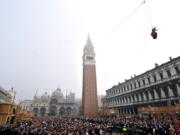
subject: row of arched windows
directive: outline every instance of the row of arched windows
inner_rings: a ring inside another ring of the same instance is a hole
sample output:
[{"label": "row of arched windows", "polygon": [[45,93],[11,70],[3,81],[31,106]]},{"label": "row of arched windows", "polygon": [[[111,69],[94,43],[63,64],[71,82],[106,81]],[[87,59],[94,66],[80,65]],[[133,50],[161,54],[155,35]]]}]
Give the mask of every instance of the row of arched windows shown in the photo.
[{"label": "row of arched windows", "polygon": [[180,69],[179,65],[175,65],[177,66],[171,66],[163,68],[162,69],[157,71],[158,70],[156,70],[152,72],[148,72],[147,75],[143,75],[143,77],[139,76],[137,79],[136,77],[125,82],[121,84],[121,82],[119,85],[115,86],[112,88],[108,90],[107,91],[107,96],[109,97],[114,96],[118,94],[123,94],[127,92],[130,92],[137,89],[143,88],[152,84],[156,83],[160,82],[159,83],[164,80],[169,79],[173,76],[175,76],[180,75]]},{"label": "row of arched windows", "polygon": [[172,97],[176,97],[180,96],[180,92],[179,94],[180,88],[180,84],[172,84],[174,85],[164,87],[160,87],[156,89],[150,89],[142,91],[130,93],[120,96],[108,98],[106,101],[106,106],[110,106],[123,105],[134,103],[139,103],[151,101],[163,99],[167,100]]}]

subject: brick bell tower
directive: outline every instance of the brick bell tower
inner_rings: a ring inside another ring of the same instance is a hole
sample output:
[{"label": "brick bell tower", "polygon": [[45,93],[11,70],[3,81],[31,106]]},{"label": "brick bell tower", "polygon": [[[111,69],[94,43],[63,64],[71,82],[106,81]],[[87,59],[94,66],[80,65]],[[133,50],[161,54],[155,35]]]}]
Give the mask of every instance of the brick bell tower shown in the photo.
[{"label": "brick bell tower", "polygon": [[82,107],[83,115],[88,116],[93,116],[97,115],[98,104],[97,99],[97,91],[96,74],[96,67],[95,62],[96,64],[95,57],[94,46],[93,46],[91,41],[89,35],[88,36],[87,41],[83,51],[84,53],[82,59],[83,57],[83,85],[82,102]]}]

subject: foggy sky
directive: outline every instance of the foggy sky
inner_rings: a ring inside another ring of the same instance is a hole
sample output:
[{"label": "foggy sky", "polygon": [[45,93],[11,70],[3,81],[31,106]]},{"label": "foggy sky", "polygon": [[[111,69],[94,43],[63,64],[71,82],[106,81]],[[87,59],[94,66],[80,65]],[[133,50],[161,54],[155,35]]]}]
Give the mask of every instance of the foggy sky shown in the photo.
[{"label": "foggy sky", "polygon": [[[17,100],[32,99],[37,90],[39,95],[46,91],[50,94],[59,86],[64,93],[72,91],[76,93],[76,97],[81,97],[82,93],[82,62],[83,48],[86,42],[88,33],[89,32],[93,44],[95,48],[96,57],[98,94],[105,94],[105,90],[129,78],[135,74],[138,75],[150,69],[154,68],[154,63],[162,63],[167,62],[169,56],[176,57],[180,55],[180,20],[179,16],[180,12],[180,0],[149,0],[146,4],[141,6],[136,12],[121,24],[121,22],[143,1],[139,0],[52,0],[0,0],[0,64],[0,86],[9,89],[13,86],[15,91],[17,91]],[[150,35],[151,27],[151,23],[158,28],[158,40],[153,40]],[[120,24],[113,32],[111,31],[119,24]]]}]

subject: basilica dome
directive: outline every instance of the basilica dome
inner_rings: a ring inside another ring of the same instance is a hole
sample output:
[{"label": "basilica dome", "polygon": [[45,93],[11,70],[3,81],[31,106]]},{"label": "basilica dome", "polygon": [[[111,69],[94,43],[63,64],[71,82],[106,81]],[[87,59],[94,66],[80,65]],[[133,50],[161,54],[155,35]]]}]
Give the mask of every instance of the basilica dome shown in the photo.
[{"label": "basilica dome", "polygon": [[49,96],[46,91],[41,97],[41,101],[44,102],[48,102],[49,100]]},{"label": "basilica dome", "polygon": [[52,93],[52,97],[51,98],[59,100],[57,99],[64,99],[63,93],[62,93],[60,88],[58,88]]}]

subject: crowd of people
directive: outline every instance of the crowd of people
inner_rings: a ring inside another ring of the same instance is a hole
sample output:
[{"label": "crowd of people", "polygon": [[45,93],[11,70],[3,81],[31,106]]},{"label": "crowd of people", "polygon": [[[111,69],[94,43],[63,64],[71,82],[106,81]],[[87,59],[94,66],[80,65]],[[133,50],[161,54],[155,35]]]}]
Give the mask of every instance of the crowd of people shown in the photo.
[{"label": "crowd of people", "polygon": [[60,118],[54,117],[32,118],[31,120],[17,123],[12,125],[5,125],[0,128],[0,135],[112,135],[110,134],[115,135],[115,134],[120,135],[174,135],[178,134],[178,125],[180,122],[180,120],[177,118],[166,115],[166,116],[159,118],[154,117],[150,116],[139,116],[136,115],[128,117],[126,116],[100,117],[89,117],[89,118],[81,116],[77,117],[62,117]]}]

